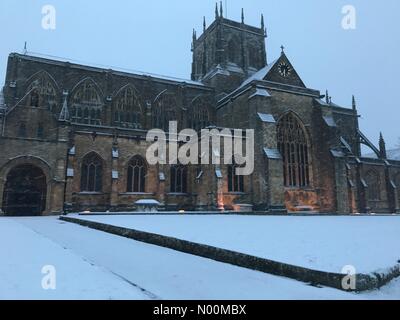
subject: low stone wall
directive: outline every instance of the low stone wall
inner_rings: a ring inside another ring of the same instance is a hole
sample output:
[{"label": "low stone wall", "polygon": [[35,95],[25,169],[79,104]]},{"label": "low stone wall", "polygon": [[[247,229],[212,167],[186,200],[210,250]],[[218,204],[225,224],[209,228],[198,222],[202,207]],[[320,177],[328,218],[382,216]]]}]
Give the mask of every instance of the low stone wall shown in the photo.
[{"label": "low stone wall", "polygon": [[[142,242],[159,246],[221,262],[230,264],[274,275],[290,278],[317,286],[318,285],[344,290],[342,286],[342,282],[345,275],[343,274],[319,271],[275,261],[250,255],[206,245],[157,234],[131,229],[65,216],[61,216],[60,219],[65,221],[74,223],[94,229]],[[366,274],[356,274],[356,290],[350,290],[358,292],[377,289],[386,284],[393,279],[400,276],[400,264],[381,272]]]}]

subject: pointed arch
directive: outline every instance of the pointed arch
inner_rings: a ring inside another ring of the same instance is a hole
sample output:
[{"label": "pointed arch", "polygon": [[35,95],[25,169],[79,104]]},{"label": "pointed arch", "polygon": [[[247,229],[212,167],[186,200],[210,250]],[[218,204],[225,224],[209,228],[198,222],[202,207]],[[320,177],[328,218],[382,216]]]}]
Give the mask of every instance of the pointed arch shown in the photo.
[{"label": "pointed arch", "polygon": [[140,129],[144,127],[143,119],[143,115],[142,102],[139,95],[138,90],[131,84],[127,84],[120,89],[115,95],[114,102],[114,125],[120,127],[125,127],[129,128]]},{"label": "pointed arch", "polygon": [[166,90],[164,90],[158,95],[154,101],[152,112],[152,122],[153,128],[158,128],[168,132],[169,125],[169,121],[178,121],[177,106],[177,100],[175,94]]},{"label": "pointed arch", "polygon": [[26,87],[27,105],[31,107],[43,107],[52,110],[56,108],[59,95],[59,87],[54,78],[45,70],[42,70],[30,76],[26,82]]},{"label": "pointed arch", "polygon": [[170,168],[170,192],[175,193],[187,193],[188,191],[187,187],[188,173],[188,166],[180,164],[176,164],[178,165],[172,165]]},{"label": "pointed arch", "polygon": [[198,95],[192,100],[189,118],[190,123],[190,127],[195,130],[198,131],[205,128],[211,124],[211,102],[209,98],[203,95]]},{"label": "pointed arch", "polygon": [[101,192],[103,185],[103,164],[104,162],[100,155],[95,152],[90,152],[84,156],[82,160],[81,169],[81,192]]},{"label": "pointed arch", "polygon": [[240,64],[240,41],[238,37],[234,36],[232,38],[228,40],[227,45],[227,58],[229,62],[237,64]]},{"label": "pointed arch", "polygon": [[71,118],[72,122],[91,125],[102,125],[103,98],[102,100],[103,94],[101,90],[97,84],[92,78],[89,77],[82,80],[72,89],[71,94],[70,100],[71,110]]},{"label": "pointed arch", "polygon": [[254,68],[258,70],[261,64],[261,49],[259,45],[257,43],[253,42],[249,42],[247,45],[247,54],[248,66]]},{"label": "pointed arch", "polygon": [[53,76],[45,70],[40,70],[32,75],[25,81],[26,85],[32,84],[31,83],[35,80],[41,78],[45,78],[49,80],[53,85],[58,92],[60,89],[60,88],[57,82]]},{"label": "pointed arch", "polygon": [[232,164],[228,165],[228,175],[227,173],[228,181],[228,192],[244,192],[244,176],[242,175],[237,175],[236,170],[238,168],[243,167],[243,165],[238,165],[235,160],[235,156],[232,159]]},{"label": "pointed arch", "polygon": [[364,179],[368,187],[367,192],[367,197],[368,201],[377,201],[381,200],[380,190],[381,188],[381,184],[380,177],[378,172],[372,169],[365,174]]},{"label": "pointed arch", "polygon": [[132,157],[128,164],[127,175],[127,192],[138,193],[144,193],[146,189],[146,178],[148,167],[146,160],[142,156],[137,155]]},{"label": "pointed arch", "polygon": [[310,174],[311,170],[310,159],[310,147],[308,135],[302,122],[298,116],[293,112],[289,111],[280,118],[277,125],[277,136],[278,148],[282,156],[283,162],[284,185],[287,187],[296,188],[308,187],[311,183]]}]

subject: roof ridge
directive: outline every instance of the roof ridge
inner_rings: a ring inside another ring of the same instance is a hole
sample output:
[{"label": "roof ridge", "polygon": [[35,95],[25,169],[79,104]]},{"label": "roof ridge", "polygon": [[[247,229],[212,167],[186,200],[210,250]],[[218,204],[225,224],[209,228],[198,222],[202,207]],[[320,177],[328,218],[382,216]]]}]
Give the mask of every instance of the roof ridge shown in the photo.
[{"label": "roof ridge", "polygon": [[198,85],[200,86],[204,86],[204,84],[200,82],[188,79],[165,75],[148,72],[122,67],[113,66],[109,65],[105,65],[98,63],[94,63],[72,59],[50,55],[34,52],[28,52],[22,55],[17,53],[19,56],[24,57],[24,56],[32,58],[44,59],[56,62],[62,62],[69,63],[85,67],[102,69],[105,70],[112,70],[118,72],[122,72],[137,75],[144,76],[148,76],[156,78],[161,79],[179,82],[184,82],[190,84]]}]

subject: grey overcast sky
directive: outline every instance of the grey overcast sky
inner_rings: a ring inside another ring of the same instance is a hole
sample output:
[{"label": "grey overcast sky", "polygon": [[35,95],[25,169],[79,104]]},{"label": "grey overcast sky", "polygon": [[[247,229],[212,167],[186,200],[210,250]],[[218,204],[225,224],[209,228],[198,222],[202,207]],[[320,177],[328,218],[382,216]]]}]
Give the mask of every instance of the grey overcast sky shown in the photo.
[{"label": "grey overcast sky", "polygon": [[[286,46],[286,52],[306,85],[324,92],[327,87],[335,103],[350,107],[352,93],[356,96],[361,117],[360,122],[361,129],[377,145],[380,130],[384,134],[389,149],[397,146],[400,135],[400,102],[396,95],[400,92],[400,43],[399,39],[400,21],[400,0],[328,0],[227,0],[227,17],[239,21],[241,8],[245,8],[245,23],[260,26],[260,13],[264,14],[269,36],[267,40],[268,61],[274,60],[279,54],[281,45]],[[92,63],[132,69],[184,78],[190,78],[191,57],[190,46],[193,27],[200,34],[202,30],[202,19],[204,15],[208,24],[214,19],[215,0],[157,0],[146,1],[132,0],[81,0],[0,0],[0,83],[4,82],[7,59],[9,52],[22,52],[24,41],[28,41],[28,51],[35,52]],[[341,26],[343,5],[353,5],[356,9],[357,24],[355,30],[344,30]],[[56,29],[52,31],[42,29],[42,7],[49,4],[56,8]]]}]

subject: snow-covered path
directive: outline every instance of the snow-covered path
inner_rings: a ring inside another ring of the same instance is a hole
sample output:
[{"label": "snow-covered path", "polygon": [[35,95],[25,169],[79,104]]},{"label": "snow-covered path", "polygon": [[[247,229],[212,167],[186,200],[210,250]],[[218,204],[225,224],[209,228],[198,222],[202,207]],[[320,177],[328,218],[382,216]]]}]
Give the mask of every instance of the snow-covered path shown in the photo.
[{"label": "snow-covered path", "polygon": [[[151,298],[166,299],[321,299],[400,298],[400,282],[395,282],[381,292],[364,295],[351,294],[328,288],[315,288],[293,280],[273,276],[202,258],[142,243],[61,221],[54,217],[40,217],[38,218],[0,218],[0,299],[20,298],[49,299],[95,298],[100,299],[147,299]],[[55,265],[57,272],[57,289],[51,292],[41,289],[41,267],[46,264]],[[144,293],[132,284],[147,290]]]},{"label": "snow-covered path", "polygon": [[[137,288],[113,274],[77,255],[67,248],[46,238],[12,219],[0,218],[0,299],[149,299],[150,297]],[[43,290],[42,285],[42,279],[46,276],[42,272],[42,267],[51,265],[55,267],[56,275],[56,290]]]}]

